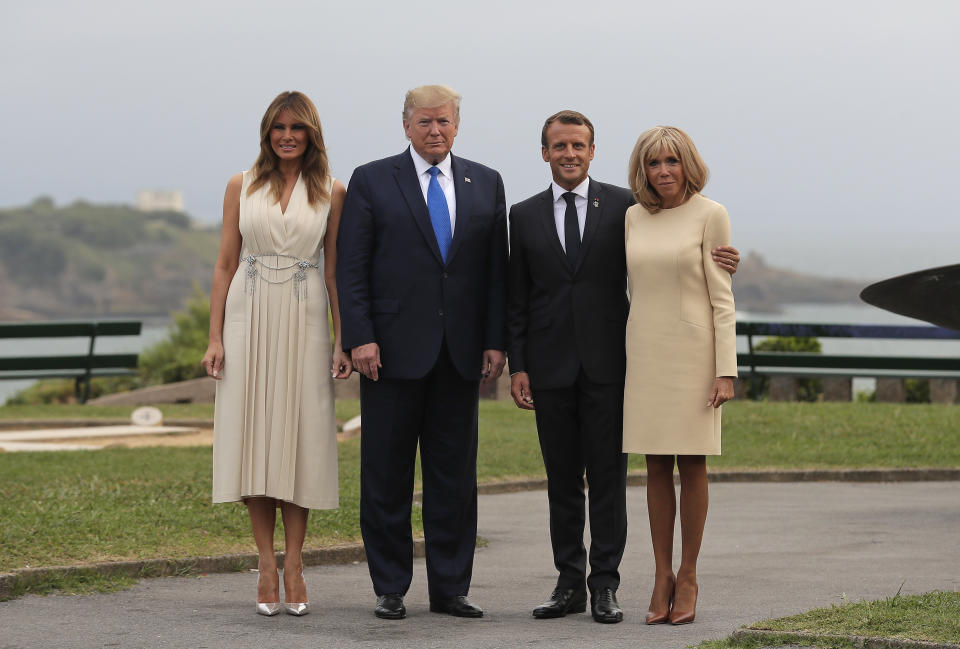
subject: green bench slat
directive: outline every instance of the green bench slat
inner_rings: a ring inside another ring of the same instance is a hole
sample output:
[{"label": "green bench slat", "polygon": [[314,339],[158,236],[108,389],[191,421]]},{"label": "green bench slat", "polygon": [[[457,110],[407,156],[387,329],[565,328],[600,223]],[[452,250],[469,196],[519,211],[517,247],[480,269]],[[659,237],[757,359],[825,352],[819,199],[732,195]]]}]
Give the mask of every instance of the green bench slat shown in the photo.
[{"label": "green bench slat", "polygon": [[43,338],[66,337],[115,336],[131,336],[140,335],[142,325],[141,321],[102,321],[98,322],[40,322],[6,323],[0,324],[0,338]]},{"label": "green bench slat", "polygon": [[889,370],[959,371],[960,371],[960,358],[933,358],[873,356],[828,355],[793,353],[754,353],[753,355],[741,353],[738,357],[738,364],[745,367],[755,366],[762,367],[830,368]]},{"label": "green bench slat", "polygon": [[837,338],[939,340],[960,340],[960,332],[930,325],[873,325],[767,322],[737,321],[736,326],[737,335],[754,336],[784,336]]},{"label": "green bench slat", "polygon": [[61,357],[47,356],[21,357],[0,358],[0,371],[49,370],[65,370],[80,369],[85,370],[88,366],[96,369],[111,368],[129,368],[136,367],[138,363],[138,354],[104,354],[91,356],[85,355],[59,356]]},{"label": "green bench slat", "polygon": [[[69,379],[84,378],[86,375],[86,369],[79,369],[77,370],[51,370],[39,372],[9,373],[3,372],[0,376],[0,380],[24,380],[53,379]],[[104,369],[93,369],[90,374],[91,378],[113,376],[136,376],[138,371],[131,369],[108,368]]]}]

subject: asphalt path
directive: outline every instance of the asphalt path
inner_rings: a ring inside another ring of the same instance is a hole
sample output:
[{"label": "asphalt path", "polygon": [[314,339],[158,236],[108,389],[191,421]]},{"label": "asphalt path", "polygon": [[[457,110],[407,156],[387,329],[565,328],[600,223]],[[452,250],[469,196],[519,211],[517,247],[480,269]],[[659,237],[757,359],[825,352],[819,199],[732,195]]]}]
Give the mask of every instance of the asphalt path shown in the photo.
[{"label": "asphalt path", "polygon": [[529,611],[549,594],[555,582],[548,535],[545,491],[481,496],[479,534],[489,542],[477,550],[471,599],[485,608],[486,617],[475,621],[429,613],[423,560],[416,560],[414,582],[406,598],[407,620],[381,621],[372,615],[374,600],[365,563],[316,567],[305,570],[313,612],[302,618],[285,615],[267,618],[254,614],[256,574],[242,573],[146,580],[124,592],[83,596],[29,596],[0,604],[0,649],[121,647],[126,648],[510,648],[545,647],[570,649],[636,647],[680,649],[710,638],[724,637],[743,624],[837,603],[892,596],[902,587],[902,593],[960,589],[960,482],[918,482],[910,483],[728,483],[711,485],[711,503],[699,569],[700,598],[696,623],[684,626],[644,626],[643,618],[652,585],[653,563],[642,487],[628,489],[630,530],[618,595],[626,617],[619,625],[597,625],[587,613],[554,620],[533,620]]}]

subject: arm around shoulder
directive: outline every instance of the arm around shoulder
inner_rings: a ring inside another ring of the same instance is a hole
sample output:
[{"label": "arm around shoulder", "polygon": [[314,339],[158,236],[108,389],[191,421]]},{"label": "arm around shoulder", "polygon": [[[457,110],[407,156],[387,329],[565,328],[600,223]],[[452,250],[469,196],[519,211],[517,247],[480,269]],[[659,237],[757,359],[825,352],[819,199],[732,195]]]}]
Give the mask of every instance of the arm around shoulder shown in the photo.
[{"label": "arm around shoulder", "polygon": [[702,244],[702,263],[713,313],[715,344],[716,377],[737,377],[736,336],[736,319],[731,275],[714,262],[711,251],[718,246],[730,245],[730,221],[726,210],[721,204],[714,204],[707,217]]}]

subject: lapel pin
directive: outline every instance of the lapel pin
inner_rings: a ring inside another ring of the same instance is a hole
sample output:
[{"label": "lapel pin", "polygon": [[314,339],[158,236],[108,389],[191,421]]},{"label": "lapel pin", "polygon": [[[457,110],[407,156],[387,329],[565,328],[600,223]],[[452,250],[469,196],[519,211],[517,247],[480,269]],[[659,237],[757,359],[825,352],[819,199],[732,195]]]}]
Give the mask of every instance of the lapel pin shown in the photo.
[{"label": "lapel pin", "polygon": [[466,183],[470,183],[472,182],[470,178],[465,176],[464,179],[464,180]]},{"label": "lapel pin", "polygon": [[593,206],[595,207],[599,207],[599,200],[598,198],[594,198],[593,202]]}]

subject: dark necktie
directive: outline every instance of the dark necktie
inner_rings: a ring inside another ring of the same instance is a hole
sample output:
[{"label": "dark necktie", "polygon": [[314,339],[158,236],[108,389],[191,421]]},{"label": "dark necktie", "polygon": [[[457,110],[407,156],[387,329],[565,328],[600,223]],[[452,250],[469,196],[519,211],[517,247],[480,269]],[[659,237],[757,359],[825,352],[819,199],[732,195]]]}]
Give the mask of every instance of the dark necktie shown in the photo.
[{"label": "dark necktie", "polygon": [[572,266],[576,264],[579,254],[581,241],[578,217],[575,201],[576,195],[572,192],[566,192],[562,196],[567,203],[565,213],[564,227],[566,255]]}]

